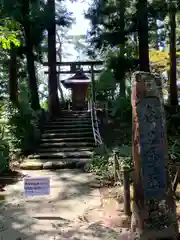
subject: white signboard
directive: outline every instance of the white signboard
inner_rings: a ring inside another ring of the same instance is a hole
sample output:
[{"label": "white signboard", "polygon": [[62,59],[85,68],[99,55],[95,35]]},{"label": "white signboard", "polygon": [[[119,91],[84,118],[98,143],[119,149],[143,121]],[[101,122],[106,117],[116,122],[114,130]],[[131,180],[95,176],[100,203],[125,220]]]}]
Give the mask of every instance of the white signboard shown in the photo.
[{"label": "white signboard", "polygon": [[32,177],[28,177],[24,179],[24,195],[27,196],[36,196],[49,195],[50,193],[50,178],[48,177],[35,177],[37,178]]}]

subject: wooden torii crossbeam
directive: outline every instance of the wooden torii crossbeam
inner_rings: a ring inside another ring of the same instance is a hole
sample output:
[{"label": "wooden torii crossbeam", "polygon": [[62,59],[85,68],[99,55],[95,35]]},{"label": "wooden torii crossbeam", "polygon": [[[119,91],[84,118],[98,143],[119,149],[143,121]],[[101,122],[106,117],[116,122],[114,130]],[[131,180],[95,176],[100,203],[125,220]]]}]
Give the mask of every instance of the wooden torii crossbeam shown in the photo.
[{"label": "wooden torii crossbeam", "polygon": [[[77,68],[77,67],[84,66],[90,66],[91,69],[89,70],[83,70],[84,73],[90,73],[88,74],[92,73],[92,68],[94,73],[99,73],[103,70],[101,69],[98,70],[94,69],[94,66],[99,66],[103,65],[104,62],[102,61],[78,61],[76,62],[56,62],[56,65],[59,66],[69,66],[70,68],[70,70],[58,71],[57,70],[57,74],[71,74],[76,72]],[[44,66],[48,66],[48,62],[44,62],[43,64]],[[50,71],[45,71],[45,74],[48,74],[49,72]]]}]

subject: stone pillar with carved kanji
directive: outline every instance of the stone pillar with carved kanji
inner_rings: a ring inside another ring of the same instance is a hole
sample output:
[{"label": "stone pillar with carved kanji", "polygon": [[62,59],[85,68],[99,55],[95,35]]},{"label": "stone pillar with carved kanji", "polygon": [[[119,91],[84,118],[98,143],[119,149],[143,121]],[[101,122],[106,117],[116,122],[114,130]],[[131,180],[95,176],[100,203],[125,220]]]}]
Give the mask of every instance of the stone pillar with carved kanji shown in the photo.
[{"label": "stone pillar with carved kanji", "polygon": [[162,90],[160,80],[152,74],[144,72],[135,72],[132,77],[132,94],[131,98],[132,108],[132,149],[134,169],[133,174],[133,185],[134,193],[133,200],[131,225],[132,239],[136,239],[153,240],[168,237],[168,239],[177,239],[178,233],[178,227],[176,217],[176,209],[171,186],[168,170],[167,147],[165,123],[162,94]]}]

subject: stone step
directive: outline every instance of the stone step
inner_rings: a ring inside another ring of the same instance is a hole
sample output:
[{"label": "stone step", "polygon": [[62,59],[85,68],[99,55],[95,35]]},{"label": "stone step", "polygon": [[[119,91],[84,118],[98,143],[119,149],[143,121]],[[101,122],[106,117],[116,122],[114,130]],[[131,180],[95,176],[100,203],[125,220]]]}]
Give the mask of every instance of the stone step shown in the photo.
[{"label": "stone step", "polygon": [[54,128],[54,129],[56,128],[61,129],[59,128],[67,129],[71,128],[72,129],[77,128],[82,129],[87,128],[91,128],[92,130],[92,124],[91,122],[87,124],[81,124],[83,123],[77,124],[75,124],[72,122],[68,124],[66,122],[65,124],[61,123],[62,124],[55,123],[51,124],[53,123],[46,124],[44,127],[44,129],[49,129]]},{"label": "stone step", "polygon": [[87,110],[62,110],[62,114],[88,114],[91,113]]},{"label": "stone step", "polygon": [[49,149],[50,148],[55,148],[59,147],[60,148],[64,147],[66,148],[68,147],[73,148],[73,147],[75,148],[82,147],[80,148],[84,147],[88,147],[93,148],[94,146],[94,140],[91,144],[91,142],[50,142],[50,143],[48,142],[44,142],[40,144],[40,149],[45,148]]},{"label": "stone step", "polygon": [[69,169],[80,168],[84,168],[87,163],[90,162],[90,159],[84,159],[86,158],[81,159],[77,158],[79,159],[72,158],[74,159],[68,158],[64,161],[63,159],[59,160],[52,159],[44,160],[31,159],[27,159],[21,163],[15,163],[15,166],[20,168],[24,170],[34,170],[51,169]]},{"label": "stone step", "polygon": [[62,121],[53,122],[55,121],[47,123],[45,126],[54,126],[52,125],[61,126],[65,126],[69,127],[74,126],[80,126],[78,127],[84,126],[88,126],[86,125],[90,126],[91,125],[92,127],[92,122],[90,121],[85,121],[87,122],[83,121],[85,122],[79,121],[66,121],[60,120]]},{"label": "stone step", "polygon": [[91,119],[89,118],[85,119],[83,118],[79,119],[81,118],[59,118],[61,119],[57,119],[50,122],[48,122],[52,124],[56,123],[60,124],[64,123],[69,124],[73,124],[71,123],[78,124],[76,123],[80,124],[91,123]]},{"label": "stone step", "polygon": [[86,113],[82,114],[81,112],[81,114],[77,113],[70,114],[66,113],[64,114],[62,114],[61,118],[65,118],[63,117],[68,118],[90,118],[90,114]]},{"label": "stone step", "polygon": [[49,144],[54,143],[58,143],[65,142],[67,143],[72,142],[70,143],[75,142],[85,142],[92,143],[93,145],[94,141],[94,138],[92,137],[71,137],[63,138],[54,137],[50,138],[43,138],[41,139],[41,143],[44,143],[45,142]]},{"label": "stone step", "polygon": [[92,151],[80,151],[82,152],[75,151],[77,152],[65,153],[61,153],[63,152],[57,153],[46,152],[39,154],[34,155],[30,155],[29,154],[28,159],[58,159],[75,158],[83,158],[81,159],[91,157],[92,153]]},{"label": "stone step", "polygon": [[90,114],[90,111],[86,110],[78,111],[80,110],[75,110],[69,111],[63,110],[62,113],[62,115],[68,114],[69,115],[77,114],[81,115],[88,114],[86,115]]},{"label": "stone step", "polygon": [[43,133],[42,135],[42,139],[45,138],[64,138],[75,137],[77,139],[79,137],[81,137],[92,136],[93,139],[93,133],[92,131],[90,132],[86,132],[82,131],[84,132],[67,132],[61,133],[57,132],[56,134],[56,132],[52,133]]},{"label": "stone step", "polygon": [[49,128],[44,130],[44,133],[67,133],[74,132],[75,134],[75,131],[78,135],[78,132],[92,132],[92,128],[91,126],[88,128],[78,128],[80,127],[74,128],[61,128],[63,127],[59,128]]},{"label": "stone step", "polygon": [[82,147],[82,146],[77,148],[69,147],[64,148],[56,146],[57,147],[52,147],[51,145],[51,148],[41,148],[40,146],[38,153],[39,154],[48,152],[51,153],[49,152],[57,153],[72,152],[76,152],[87,151],[91,151],[94,149],[91,147]]}]

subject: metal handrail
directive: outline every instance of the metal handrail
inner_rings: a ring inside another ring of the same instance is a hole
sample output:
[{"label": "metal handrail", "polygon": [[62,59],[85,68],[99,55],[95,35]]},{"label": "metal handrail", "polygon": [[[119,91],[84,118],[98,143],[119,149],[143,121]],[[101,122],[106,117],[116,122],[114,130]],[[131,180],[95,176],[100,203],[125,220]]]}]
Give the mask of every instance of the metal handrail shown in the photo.
[{"label": "metal handrail", "polygon": [[93,133],[95,142],[95,146],[96,144],[97,146],[102,144],[103,143],[102,140],[99,129],[98,121],[97,116],[96,107],[94,101],[93,103],[91,99],[89,103],[89,108],[91,109],[89,109],[91,113],[91,117],[92,125]]}]

